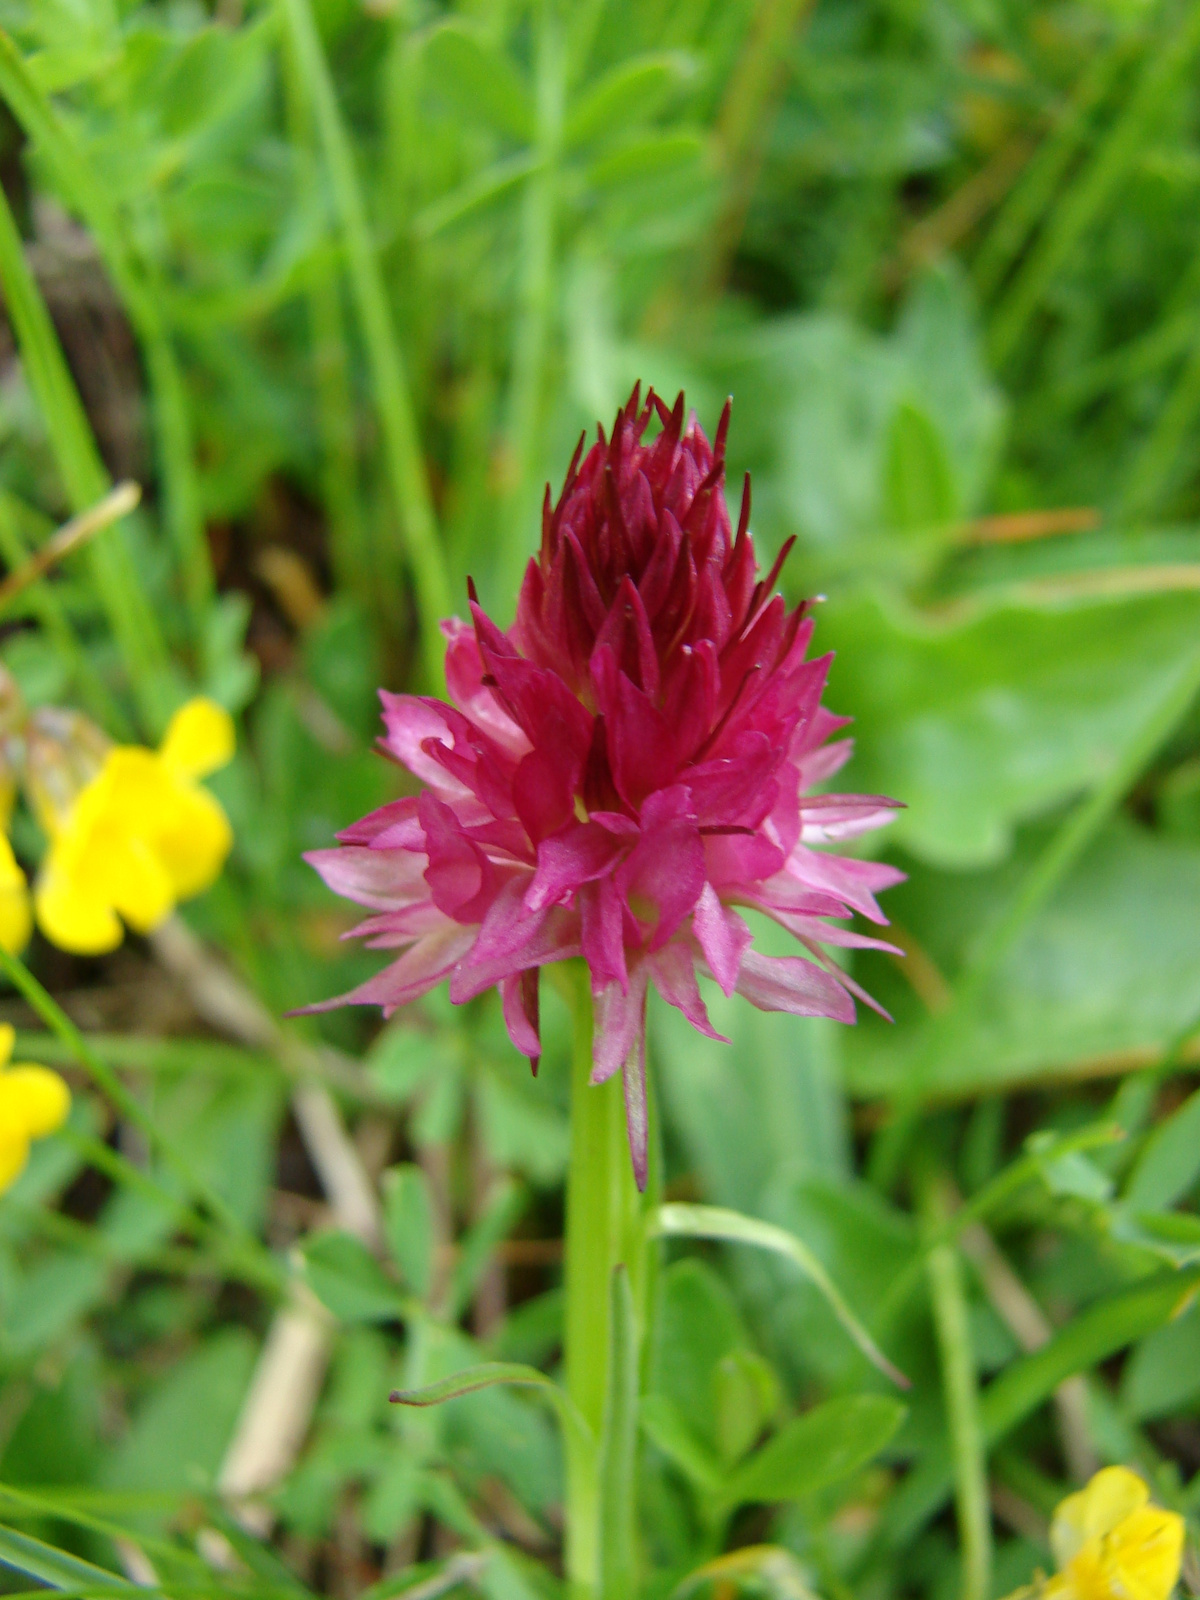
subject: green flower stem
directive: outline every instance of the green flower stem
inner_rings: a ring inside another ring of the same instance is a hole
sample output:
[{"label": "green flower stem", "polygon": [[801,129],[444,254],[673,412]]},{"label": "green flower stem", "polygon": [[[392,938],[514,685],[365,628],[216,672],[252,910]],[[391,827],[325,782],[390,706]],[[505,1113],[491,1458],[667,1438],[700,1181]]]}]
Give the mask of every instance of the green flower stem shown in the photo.
[{"label": "green flower stem", "polygon": [[565,1371],[567,1392],[590,1429],[593,1440],[567,1440],[566,1565],[571,1600],[595,1600],[600,1595],[604,1533],[601,1516],[600,1444],[604,1433],[612,1366],[611,1306],[613,1270],[621,1263],[628,1269],[635,1335],[640,1340],[646,1283],[646,1249],[641,1218],[642,1203],[634,1182],[626,1134],[622,1084],[618,1076],[599,1086],[591,1085],[593,1022],[587,971],[583,967],[573,970],[574,1043],[571,1091],[571,1143],[567,1182],[565,1290]]}]

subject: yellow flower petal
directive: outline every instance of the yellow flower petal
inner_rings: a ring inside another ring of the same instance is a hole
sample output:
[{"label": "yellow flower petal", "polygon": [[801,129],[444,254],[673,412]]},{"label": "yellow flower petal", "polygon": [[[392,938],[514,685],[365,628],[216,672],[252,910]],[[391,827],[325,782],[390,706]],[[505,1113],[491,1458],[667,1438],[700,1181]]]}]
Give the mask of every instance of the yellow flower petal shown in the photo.
[{"label": "yellow flower petal", "polygon": [[29,1139],[17,1130],[7,1130],[0,1124],[0,1193],[6,1192],[21,1174],[27,1164],[29,1152]]},{"label": "yellow flower petal", "polygon": [[1124,1518],[1112,1532],[1090,1538],[1069,1563],[1068,1572],[1077,1600],[1167,1600],[1179,1576],[1184,1538],[1184,1523],[1178,1515],[1153,1506],[1143,1506]]},{"label": "yellow flower petal", "polygon": [[76,954],[95,955],[115,949],[123,940],[123,927],[107,899],[90,892],[68,873],[56,867],[53,848],[40,876],[34,891],[34,906],[38,924],[47,938],[60,948]]},{"label": "yellow flower petal", "polygon": [[212,795],[199,786],[190,785],[174,796],[171,808],[162,815],[155,843],[156,852],[171,881],[177,899],[188,898],[209,887],[218,876],[233,844],[233,834],[224,810]]},{"label": "yellow flower petal", "polygon": [[3,1022],[0,1026],[0,1070],[6,1064],[11,1056],[15,1041],[15,1028],[10,1024]]},{"label": "yellow flower petal", "polygon": [[35,1064],[18,1064],[0,1074],[0,1116],[8,1126],[20,1121],[26,1136],[32,1139],[44,1137],[60,1128],[66,1120],[70,1107],[70,1092],[64,1080],[49,1068]]},{"label": "yellow flower petal", "polygon": [[205,776],[228,763],[235,751],[235,730],[233,720],[223,708],[207,698],[197,697],[184,704],[172,717],[159,752],[164,763],[178,773],[195,778]]},{"label": "yellow flower petal", "polygon": [[0,832],[0,948],[11,954],[19,954],[28,942],[32,926],[32,920],[25,874],[16,860],[7,836]]},{"label": "yellow flower petal", "polygon": [[1149,1490],[1142,1478],[1124,1467],[1114,1466],[1097,1471],[1084,1489],[1064,1499],[1056,1509],[1050,1532],[1050,1541],[1058,1567],[1063,1570],[1088,1540],[1111,1533],[1124,1518],[1148,1502]]}]

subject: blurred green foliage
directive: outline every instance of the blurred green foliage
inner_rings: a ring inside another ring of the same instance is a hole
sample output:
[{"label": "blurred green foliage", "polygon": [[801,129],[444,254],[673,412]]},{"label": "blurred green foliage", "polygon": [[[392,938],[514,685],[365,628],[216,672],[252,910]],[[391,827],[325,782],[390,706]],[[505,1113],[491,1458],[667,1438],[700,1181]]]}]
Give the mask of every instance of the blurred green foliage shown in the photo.
[{"label": "blurred green foliage", "polygon": [[[707,1582],[711,1593],[991,1600],[1047,1564],[1046,1515],[1091,1461],[1135,1464],[1164,1503],[1200,1516],[1200,1100],[1200,456],[1200,7],[1185,0],[286,0],[0,0],[0,271],[11,334],[0,356],[0,553],[10,567],[121,476],[147,485],[144,508],[9,608],[0,653],[32,704],[78,702],[118,734],[155,738],[176,702],[201,688],[242,716],[240,755],[214,783],[238,835],[228,874],[187,916],[273,1014],[349,987],[379,959],[338,943],[349,922],[299,856],[396,791],[397,776],[372,753],[378,683],[438,689],[436,619],[474,576],[489,610],[508,617],[548,479],[556,486],[580,430],[609,419],[636,379],[687,397],[709,429],[732,391],[731,469],[754,472],[754,531],[764,556],[797,537],[783,580],[794,596],[820,591],[817,645],[836,650],[829,703],[857,719],[849,783],[908,803],[882,846],[911,876],[887,901],[906,960],[864,954],[854,974],[895,1016],[843,1030],[712,1001],[722,1047],[660,1009],[651,1032],[671,1194],[743,1209],[799,1235],[913,1384],[904,1419],[812,1286],[766,1253],[667,1246],[641,1429],[643,1594],[664,1597],[721,1550],[774,1544]],[[558,1594],[562,1461],[553,1419],[532,1391],[490,1388],[424,1413],[388,1409],[388,1388],[436,1382],[483,1358],[555,1369],[562,1339],[558,1270],[570,1019],[548,991],[543,1072],[531,1083],[489,998],[457,1013],[437,994],[385,1027],[357,1012],[290,1026],[283,1047],[223,1041],[141,948],[83,966],[37,945],[30,960],[137,1098],[160,1145],[76,1077],[74,1114],[0,1206],[0,1550],[10,1588],[352,1596],[480,1592],[499,1600]],[[216,1491],[287,1277],[324,1305],[331,1344],[287,1467],[248,1534]],[[299,1077],[331,1090],[378,1185],[383,1229],[371,1246],[324,1207],[298,1098]],[[189,1220],[172,1147],[228,1212],[226,1231]],[[33,1035],[24,1051],[66,1066],[62,1040]],[[17,850],[32,865],[40,840],[19,816]],[[929,1260],[959,1264],[931,1299]]]}]

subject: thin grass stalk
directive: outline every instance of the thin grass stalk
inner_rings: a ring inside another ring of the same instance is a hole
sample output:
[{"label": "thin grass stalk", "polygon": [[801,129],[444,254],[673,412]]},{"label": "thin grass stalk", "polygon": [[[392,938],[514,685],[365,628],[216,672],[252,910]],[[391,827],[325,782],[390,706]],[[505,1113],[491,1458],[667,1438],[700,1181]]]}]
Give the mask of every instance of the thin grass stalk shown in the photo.
[{"label": "thin grass stalk", "polygon": [[1116,120],[1079,179],[1061,201],[993,317],[988,347],[993,361],[1003,366],[1014,354],[1048,288],[1089,226],[1095,221],[1142,154],[1155,121],[1162,116],[1200,44],[1200,5],[1186,6],[1182,22],[1165,37],[1148,59],[1121,115]]},{"label": "thin grass stalk", "polygon": [[[102,498],[112,487],[47,309],[29,269],[7,199],[0,192],[0,281],[27,377],[37,400],[72,509],[81,513]],[[171,669],[165,641],[139,579],[121,523],[116,525],[90,545],[87,558],[99,598],[108,618],[143,719],[156,732],[169,714]],[[0,33],[0,92],[4,92],[7,39]]]},{"label": "thin grass stalk", "polygon": [[560,148],[565,98],[566,57],[559,0],[540,0],[537,12],[535,80],[536,126],[536,165],[527,182],[523,199],[518,265],[518,297],[506,431],[510,454],[510,485],[504,509],[505,546],[501,552],[500,586],[505,594],[516,587],[535,516],[536,475],[540,466],[547,363],[555,296],[555,268]]},{"label": "thin grass stalk", "polygon": [[[953,1465],[961,1569],[960,1600],[991,1600],[992,1545],[986,1445],[980,1414],[977,1369],[971,1338],[961,1261],[954,1247],[941,1243],[928,1252],[927,1267]],[[922,1182],[922,1212],[927,1229],[943,1227],[948,1213],[944,1182],[931,1173]]]},{"label": "thin grass stalk", "polygon": [[404,361],[375,246],[353,152],[308,0],[280,0],[284,21],[294,48],[304,93],[312,104],[332,192],[353,298],[360,323],[382,433],[386,473],[415,579],[425,679],[431,690],[444,687],[443,649],[439,623],[451,610],[450,590]]},{"label": "thin grass stalk", "polygon": [[1106,99],[1130,56],[1130,39],[1122,38],[1094,57],[1081,74],[1064,112],[1031,160],[997,214],[975,258],[972,271],[980,298],[989,299],[999,288],[1028,241],[1052,205],[1060,184],[1088,135],[1093,116]]},{"label": "thin grass stalk", "polygon": [[[321,485],[323,502],[329,515],[330,557],[337,586],[358,597],[368,610],[376,609],[381,598],[373,570],[369,534],[359,492],[354,400],[349,373],[347,334],[336,262],[330,261],[311,277],[306,296],[313,373],[315,381],[317,426],[321,447]],[[300,193],[318,194],[319,179],[313,110],[304,93],[305,80],[300,70],[291,36],[286,34],[282,54],[284,98],[289,141],[297,161]]]},{"label": "thin grass stalk", "polygon": [[758,172],[763,140],[787,72],[788,47],[813,0],[758,0],[747,40],[728,84],[717,121],[717,138],[725,181],[725,201],[714,231],[708,274],[709,293],[716,294],[723,285],[729,263],[743,231]]},{"label": "thin grass stalk", "polygon": [[[43,578],[30,585],[26,597],[27,603],[63,662],[67,664],[70,683],[91,716],[116,738],[129,737],[132,731],[127,719],[96,670],[53,586]],[[0,493],[0,553],[12,572],[20,568],[33,553],[20,532],[8,496]]]},{"label": "thin grass stalk", "polygon": [[930,1022],[923,1045],[917,1049],[893,1105],[893,1116],[877,1138],[870,1160],[870,1176],[881,1188],[891,1189],[918,1121],[928,1080],[940,1061],[962,1046],[987,983],[1039,911],[1045,905],[1144,768],[1185,715],[1200,689],[1200,655],[1198,651],[1183,663],[1155,711],[1146,717],[1109,773],[1068,816],[1032,866],[1002,914],[988,930],[955,985],[949,1005]]},{"label": "thin grass stalk", "polygon": [[[10,37],[0,29],[0,92],[48,167],[67,204],[83,219],[94,237],[136,331],[146,362],[168,530],[175,548],[193,633],[198,640],[214,584],[203,520],[185,388],[174,347],[160,309],[161,295],[130,247],[122,223],[109,201],[109,186],[92,170],[87,158],[32,75]],[[99,498],[108,482],[83,497],[89,501]]]},{"label": "thin grass stalk", "polygon": [[1182,448],[1200,413],[1200,340],[1195,339],[1200,316],[1199,308],[1194,314],[1193,347],[1149,435],[1135,456],[1120,503],[1122,512],[1127,516],[1148,516],[1154,513],[1167,489]]}]

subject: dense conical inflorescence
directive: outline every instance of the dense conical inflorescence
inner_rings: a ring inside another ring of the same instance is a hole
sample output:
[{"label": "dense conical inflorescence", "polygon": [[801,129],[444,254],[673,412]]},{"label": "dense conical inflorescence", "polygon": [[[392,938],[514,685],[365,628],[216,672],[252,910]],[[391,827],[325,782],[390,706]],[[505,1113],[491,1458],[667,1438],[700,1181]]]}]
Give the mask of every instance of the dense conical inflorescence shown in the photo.
[{"label": "dense conical inflorescence", "polygon": [[[607,437],[575,456],[556,506],[546,495],[540,554],[529,563],[511,630],[498,629],[471,594],[472,624],[446,623],[449,704],[423,697],[383,693],[384,750],[425,784],[422,795],[388,805],[340,834],[341,846],[308,856],[330,886],[375,911],[356,931],[377,948],[403,951],[383,972],[336,1002],[378,1003],[390,1012],[448,977],[452,1001],[462,1002],[498,984],[512,1042],[537,1063],[538,971],[545,963],[582,955],[589,969],[595,1005],[594,1080],[623,1071],[634,1168],[644,1183],[646,1162],[644,1027],[648,985],[714,1038],[696,974],[765,1008],[853,1021],[855,986],[820,947],[879,943],[826,921],[858,912],[883,922],[874,894],[900,878],[894,868],[815,849],[885,822],[896,803],[876,796],[809,792],[836,772],[850,754],[849,740],[827,741],[846,723],[820,705],[829,659],[806,660],[813,625],[805,604],[791,610],[773,588],[783,558],[760,580],[750,533],[748,481],[735,533],[723,495],[727,405],[712,445],[693,419],[685,429],[683,396],[670,411],[652,392],[643,406],[636,390]],[[761,910],[796,936],[806,954],[774,958],[757,952],[739,907]]]}]

